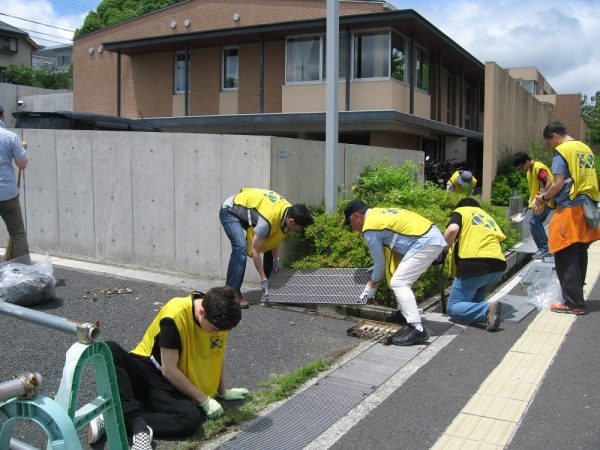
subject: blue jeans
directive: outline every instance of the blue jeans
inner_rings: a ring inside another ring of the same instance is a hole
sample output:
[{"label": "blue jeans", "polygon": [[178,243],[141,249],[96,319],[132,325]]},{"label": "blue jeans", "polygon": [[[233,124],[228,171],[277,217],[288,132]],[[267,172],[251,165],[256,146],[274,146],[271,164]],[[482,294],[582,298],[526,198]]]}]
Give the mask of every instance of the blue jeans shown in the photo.
[{"label": "blue jeans", "polygon": [[447,307],[447,312],[451,319],[468,322],[486,322],[489,304],[485,301],[485,297],[491,285],[500,280],[504,272],[494,272],[474,277],[462,278],[456,277],[452,285]]},{"label": "blue jeans", "polygon": [[244,278],[247,258],[246,241],[246,237],[240,219],[227,208],[221,208],[219,214],[219,218],[225,232],[231,243],[232,249],[228,265],[226,281],[226,285],[232,288],[241,296],[241,287]]},{"label": "blue jeans", "polygon": [[532,236],[537,246],[540,251],[548,252],[548,238],[546,232],[544,228],[544,222],[552,210],[546,206],[542,214],[538,215],[532,214],[529,220],[529,224]]}]

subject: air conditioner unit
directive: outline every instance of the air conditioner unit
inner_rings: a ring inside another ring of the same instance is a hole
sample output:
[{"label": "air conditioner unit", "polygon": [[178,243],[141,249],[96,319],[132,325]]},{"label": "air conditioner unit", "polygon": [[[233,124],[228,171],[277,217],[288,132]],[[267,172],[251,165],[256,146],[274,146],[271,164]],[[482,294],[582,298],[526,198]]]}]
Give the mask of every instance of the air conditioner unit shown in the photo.
[{"label": "air conditioner unit", "polygon": [[0,48],[4,50],[10,50],[11,46],[11,40],[6,38],[2,38],[0,41]]}]

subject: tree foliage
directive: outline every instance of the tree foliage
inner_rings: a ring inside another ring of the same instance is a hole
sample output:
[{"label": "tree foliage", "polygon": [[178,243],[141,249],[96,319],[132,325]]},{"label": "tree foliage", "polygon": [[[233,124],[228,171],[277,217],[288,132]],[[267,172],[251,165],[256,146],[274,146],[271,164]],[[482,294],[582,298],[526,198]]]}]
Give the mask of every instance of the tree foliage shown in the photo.
[{"label": "tree foliage", "polygon": [[183,0],[103,0],[98,6],[95,12],[88,13],[81,28],[77,29],[74,34],[75,38],[81,37],[85,34],[102,29],[102,28],[120,23],[147,13],[173,5]]},{"label": "tree foliage", "polygon": [[588,139],[590,143],[596,150],[600,150],[600,91],[597,91],[596,95],[591,98],[591,103],[589,104],[582,102],[582,117],[588,128]]},{"label": "tree foliage", "polygon": [[36,69],[24,64],[14,64],[8,66],[3,72],[3,77],[7,83],[51,89],[72,89],[72,64],[67,72],[57,71],[43,67]]}]

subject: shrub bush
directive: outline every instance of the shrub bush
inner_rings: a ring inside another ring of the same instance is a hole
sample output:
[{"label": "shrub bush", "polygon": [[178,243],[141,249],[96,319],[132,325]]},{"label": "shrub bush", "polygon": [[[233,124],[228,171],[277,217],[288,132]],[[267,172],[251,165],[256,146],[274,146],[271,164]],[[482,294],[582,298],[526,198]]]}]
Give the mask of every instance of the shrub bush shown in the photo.
[{"label": "shrub bush", "polygon": [[[402,165],[391,165],[378,164],[366,169],[352,189],[354,198],[360,198],[370,205],[376,207],[398,207],[411,210],[422,215],[432,221],[443,232],[447,224],[451,212],[462,196],[439,189],[435,184],[419,181],[419,167],[408,161]],[[360,234],[343,227],[345,203],[341,202],[336,212],[327,213],[321,208],[314,211],[315,225],[307,228],[304,235],[296,238],[298,242],[297,248],[301,249],[300,258],[293,263],[292,267],[301,269],[355,267],[370,267],[373,263],[367,248]],[[517,231],[509,226],[509,221],[503,208],[493,206],[487,202],[481,201],[482,206],[496,221],[507,236],[507,240],[503,244],[504,251],[510,248],[517,242],[518,236]],[[439,293],[439,282],[435,267],[430,267],[413,286],[416,297],[421,300]],[[384,283],[380,283],[375,300],[377,304],[395,306],[396,302],[393,294]],[[446,273],[444,282],[447,287],[450,283],[451,279]]]},{"label": "shrub bush", "polygon": [[[491,196],[491,201],[493,205],[502,206],[508,206],[510,197],[514,195],[520,195],[526,204],[529,198],[529,190],[526,175],[518,169],[513,167],[512,162],[512,154],[505,157],[499,164],[496,176],[492,185]],[[539,160],[551,168],[552,156],[552,151],[545,145],[535,141],[529,143],[526,153],[534,160]]]}]

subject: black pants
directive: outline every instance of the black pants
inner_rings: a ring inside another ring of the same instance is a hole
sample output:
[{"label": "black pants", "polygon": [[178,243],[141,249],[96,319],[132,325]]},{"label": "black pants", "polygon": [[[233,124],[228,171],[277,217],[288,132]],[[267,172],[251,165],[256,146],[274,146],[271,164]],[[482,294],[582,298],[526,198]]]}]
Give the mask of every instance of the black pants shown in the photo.
[{"label": "black pants", "polygon": [[554,254],[556,271],[561,286],[562,296],[565,304],[572,307],[575,306],[585,308],[585,302],[583,292],[583,287],[587,270],[588,260],[588,253],[589,243],[576,243]]},{"label": "black pants", "polygon": [[176,389],[148,359],[132,355],[115,342],[108,340],[107,344],[112,352],[121,402],[127,431],[131,434],[133,419],[140,417],[150,426],[157,437],[183,437],[196,433],[205,420],[205,415],[193,402],[190,398]]}]

